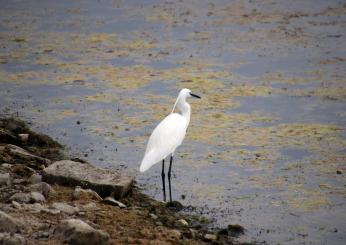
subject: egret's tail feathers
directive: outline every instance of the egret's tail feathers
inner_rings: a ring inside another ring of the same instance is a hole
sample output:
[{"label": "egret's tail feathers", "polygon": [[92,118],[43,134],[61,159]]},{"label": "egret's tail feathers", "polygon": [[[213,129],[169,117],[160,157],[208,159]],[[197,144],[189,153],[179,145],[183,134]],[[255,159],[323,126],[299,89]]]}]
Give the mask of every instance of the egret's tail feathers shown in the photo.
[{"label": "egret's tail feathers", "polygon": [[148,170],[151,166],[141,164],[140,169],[139,169],[141,173],[142,173]]},{"label": "egret's tail feathers", "polygon": [[156,163],[163,159],[163,157],[158,154],[154,151],[149,151],[144,157],[140,166],[140,172],[144,172],[148,170],[150,168]]}]

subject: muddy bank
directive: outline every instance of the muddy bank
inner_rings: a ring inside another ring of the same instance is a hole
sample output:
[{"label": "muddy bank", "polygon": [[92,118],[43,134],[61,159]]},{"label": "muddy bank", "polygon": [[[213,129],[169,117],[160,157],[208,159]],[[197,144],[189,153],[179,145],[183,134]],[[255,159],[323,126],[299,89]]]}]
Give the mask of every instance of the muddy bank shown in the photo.
[{"label": "muddy bank", "polygon": [[[81,159],[67,159],[62,152],[63,146],[47,136],[33,132],[23,121],[11,119],[0,119],[0,244],[60,244],[64,243],[75,244],[203,244],[235,244],[234,238],[243,233],[245,229],[238,225],[230,225],[224,229],[207,230],[208,220],[202,217],[182,214],[178,211],[185,208],[177,202],[167,204],[153,200],[139,191],[129,176],[96,168]],[[98,176],[104,179],[111,179],[111,184],[104,180],[94,179]],[[78,168],[86,170],[84,175],[78,172]],[[67,173],[62,170],[67,166],[71,171]]]}]

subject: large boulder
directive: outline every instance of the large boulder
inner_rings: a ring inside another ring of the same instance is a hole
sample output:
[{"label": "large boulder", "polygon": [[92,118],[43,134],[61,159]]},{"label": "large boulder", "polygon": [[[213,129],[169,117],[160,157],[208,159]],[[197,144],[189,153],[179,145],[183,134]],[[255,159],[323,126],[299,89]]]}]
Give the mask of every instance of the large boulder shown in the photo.
[{"label": "large boulder", "polygon": [[35,168],[41,165],[45,165],[46,166],[50,164],[52,162],[48,159],[44,158],[32,154],[26,150],[18,146],[10,144],[8,144],[4,146],[0,146],[0,156],[9,163],[19,163],[27,165],[32,166]]},{"label": "large boulder", "polygon": [[43,170],[42,179],[44,181],[51,184],[57,183],[58,184],[70,186],[80,186],[86,189],[91,189],[97,192],[100,196],[105,197],[113,194],[116,199],[120,199],[127,194],[133,184],[134,178],[129,176],[123,175],[117,172],[111,171],[106,169],[102,169],[98,168],[86,163],[77,162],[69,160],[64,160],[55,162],[48,167]]},{"label": "large boulder", "polygon": [[109,240],[110,238],[109,234],[101,230],[95,229],[86,223],[81,220],[75,219],[69,219],[67,220],[63,220],[57,227],[54,232],[54,237],[64,243],[67,243],[73,245],[82,245],[86,244],[93,245],[100,245],[109,244]]}]

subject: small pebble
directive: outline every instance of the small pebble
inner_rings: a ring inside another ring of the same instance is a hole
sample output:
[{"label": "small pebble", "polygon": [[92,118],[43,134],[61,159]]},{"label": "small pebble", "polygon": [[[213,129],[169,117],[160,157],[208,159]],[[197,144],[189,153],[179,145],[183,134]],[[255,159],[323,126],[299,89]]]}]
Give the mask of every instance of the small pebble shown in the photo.
[{"label": "small pebble", "polygon": [[31,200],[29,201],[34,202],[42,203],[46,201],[44,196],[41,193],[33,191],[33,192],[30,193],[30,198]]},{"label": "small pebble", "polygon": [[27,142],[29,137],[29,134],[18,134],[18,135],[23,142]]},{"label": "small pebble", "polygon": [[182,237],[182,233],[180,231],[176,230],[170,230],[169,232],[170,236],[174,238],[179,239]]},{"label": "small pebble", "polygon": [[13,201],[12,202],[12,206],[17,209],[20,209],[21,208],[21,204],[17,203],[19,202]]},{"label": "small pebble", "polygon": [[36,184],[42,182],[42,176],[39,174],[36,173],[32,174],[29,178],[29,182],[32,184]]},{"label": "small pebble", "polygon": [[213,234],[205,234],[204,239],[207,241],[216,241],[217,240],[217,236]]},{"label": "small pebble", "polygon": [[149,213],[150,217],[156,220],[157,218],[158,220],[158,216],[152,213]]},{"label": "small pebble", "polygon": [[128,207],[124,204],[118,201],[111,197],[105,197],[107,198],[103,199],[103,202],[114,206],[119,206],[120,208],[124,208]]},{"label": "small pebble", "polygon": [[187,226],[185,227],[189,226],[188,222],[186,220],[182,219],[178,220],[178,222],[183,226]]}]

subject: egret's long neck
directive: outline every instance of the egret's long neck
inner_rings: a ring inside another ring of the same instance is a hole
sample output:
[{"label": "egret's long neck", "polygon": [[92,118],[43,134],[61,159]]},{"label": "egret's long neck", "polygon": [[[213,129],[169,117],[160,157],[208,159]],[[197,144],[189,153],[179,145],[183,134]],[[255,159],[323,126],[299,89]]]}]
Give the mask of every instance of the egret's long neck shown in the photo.
[{"label": "egret's long neck", "polygon": [[191,108],[189,104],[185,101],[184,102],[181,107],[178,108],[181,110],[182,115],[186,120],[187,127],[189,125],[191,113]]},{"label": "egret's long neck", "polygon": [[191,112],[191,108],[189,104],[186,102],[186,98],[184,97],[178,97],[178,98],[172,111],[173,112],[175,107],[176,107],[181,111],[181,115],[186,119],[186,125],[187,127],[190,121]]}]

